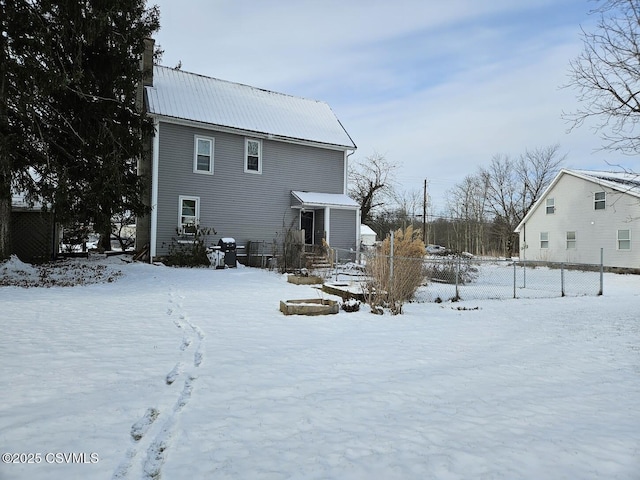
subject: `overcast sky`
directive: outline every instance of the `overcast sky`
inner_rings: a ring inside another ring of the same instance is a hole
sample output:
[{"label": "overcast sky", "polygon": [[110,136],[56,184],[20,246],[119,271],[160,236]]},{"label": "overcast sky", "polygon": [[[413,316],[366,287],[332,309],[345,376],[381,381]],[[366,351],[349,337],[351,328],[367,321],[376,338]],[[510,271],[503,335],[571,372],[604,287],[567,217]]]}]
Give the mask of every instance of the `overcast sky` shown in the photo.
[{"label": "overcast sky", "polygon": [[398,190],[422,192],[423,181],[427,178],[436,215],[444,208],[446,192],[482,166],[487,166],[495,154],[519,155],[527,150],[558,144],[567,158],[565,168],[614,169],[608,163],[637,169],[638,160],[596,150],[602,145],[599,136],[586,125],[570,133],[561,113],[576,110],[576,91],[560,87],[568,82],[568,63],[582,51],[581,27],[588,31],[597,19],[588,13],[595,5],[592,0],[322,0],[156,0],[161,12],[161,28],[155,40],[164,50],[162,65],[174,66],[181,62],[183,70],[280,92],[328,102],[359,148],[351,158],[359,160],[378,152],[397,165]]}]

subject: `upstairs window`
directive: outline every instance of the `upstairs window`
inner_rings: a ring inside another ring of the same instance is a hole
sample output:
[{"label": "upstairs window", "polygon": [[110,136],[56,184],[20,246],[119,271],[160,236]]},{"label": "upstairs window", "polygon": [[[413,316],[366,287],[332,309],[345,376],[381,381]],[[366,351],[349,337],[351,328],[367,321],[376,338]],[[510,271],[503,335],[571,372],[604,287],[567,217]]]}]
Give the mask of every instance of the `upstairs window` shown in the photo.
[{"label": "upstairs window", "polygon": [[574,231],[567,231],[566,234],[566,248],[569,249],[575,249],[576,247],[576,232]]},{"label": "upstairs window", "polygon": [[597,210],[604,210],[606,206],[606,193],[604,192],[596,192],[594,195],[594,209]]},{"label": "upstairs window", "polygon": [[543,249],[547,249],[549,246],[549,232],[540,232],[540,248]]},{"label": "upstairs window", "polygon": [[262,142],[259,140],[249,139],[245,139],[245,166],[244,171],[248,173],[256,173],[260,174],[262,171],[262,159],[261,150]]},{"label": "upstairs window", "polygon": [[630,230],[617,230],[617,246],[618,250],[630,250],[631,248]]},{"label": "upstairs window", "polygon": [[547,199],[546,200],[546,214],[554,214],[555,212],[555,202],[554,198],[549,198]]},{"label": "upstairs window", "polygon": [[179,204],[178,233],[183,236],[195,236],[199,221],[199,207],[200,201],[199,197],[179,196]]},{"label": "upstairs window", "polygon": [[212,138],[196,136],[195,141],[193,168],[194,173],[213,174],[214,158],[214,139]]}]

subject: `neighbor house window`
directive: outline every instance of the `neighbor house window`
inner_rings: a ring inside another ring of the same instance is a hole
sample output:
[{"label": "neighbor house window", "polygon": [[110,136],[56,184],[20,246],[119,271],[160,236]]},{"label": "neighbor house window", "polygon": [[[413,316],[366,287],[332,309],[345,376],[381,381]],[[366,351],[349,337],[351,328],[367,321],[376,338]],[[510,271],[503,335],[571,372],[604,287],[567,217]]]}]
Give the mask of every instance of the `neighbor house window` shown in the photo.
[{"label": "neighbor house window", "polygon": [[200,201],[199,197],[179,196],[179,203],[178,232],[180,235],[191,236],[195,236],[199,222],[199,207]]},{"label": "neighbor house window", "polygon": [[261,152],[262,142],[259,140],[249,139],[245,139],[245,172],[252,173],[262,173],[262,156]]},{"label": "neighbor house window", "polygon": [[549,198],[547,199],[546,200],[546,214],[554,214],[555,212],[555,202],[554,198]]},{"label": "neighbor house window", "polygon": [[540,248],[545,249],[549,248],[549,233],[547,232],[540,232]]},{"label": "neighbor house window", "polygon": [[574,231],[567,231],[566,234],[566,248],[569,249],[575,249],[576,247],[576,232]]},{"label": "neighbor house window", "polygon": [[595,210],[604,210],[606,206],[606,193],[604,192],[596,192],[594,195],[594,206]]},{"label": "neighbor house window", "polygon": [[214,138],[195,136],[195,142],[193,168],[194,173],[213,174],[214,168]]},{"label": "neighbor house window", "polygon": [[618,250],[630,250],[631,248],[630,230],[617,230],[617,246]]}]

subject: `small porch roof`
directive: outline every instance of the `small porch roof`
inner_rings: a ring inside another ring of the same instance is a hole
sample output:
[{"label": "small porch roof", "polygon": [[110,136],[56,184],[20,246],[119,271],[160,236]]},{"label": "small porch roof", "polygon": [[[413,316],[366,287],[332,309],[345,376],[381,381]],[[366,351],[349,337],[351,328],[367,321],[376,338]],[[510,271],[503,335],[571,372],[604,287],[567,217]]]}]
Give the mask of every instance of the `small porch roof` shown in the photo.
[{"label": "small porch roof", "polygon": [[292,208],[306,208],[331,207],[355,210],[359,208],[359,204],[348,196],[344,194],[339,194],[299,191],[292,191]]}]

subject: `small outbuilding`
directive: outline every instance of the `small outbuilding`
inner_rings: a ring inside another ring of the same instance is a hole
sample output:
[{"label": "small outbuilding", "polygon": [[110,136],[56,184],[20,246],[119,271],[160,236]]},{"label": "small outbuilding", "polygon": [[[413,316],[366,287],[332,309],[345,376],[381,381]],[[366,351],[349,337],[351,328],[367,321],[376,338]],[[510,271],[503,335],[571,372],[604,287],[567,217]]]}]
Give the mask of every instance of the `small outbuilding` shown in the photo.
[{"label": "small outbuilding", "polygon": [[360,233],[361,245],[365,247],[371,247],[375,245],[376,241],[376,235],[375,231],[365,224],[361,224],[360,229]]},{"label": "small outbuilding", "polygon": [[59,235],[56,227],[54,211],[43,209],[42,204],[31,204],[21,195],[12,195],[11,218],[11,235],[12,251],[21,261],[31,263],[41,263],[55,259],[58,251]]}]

